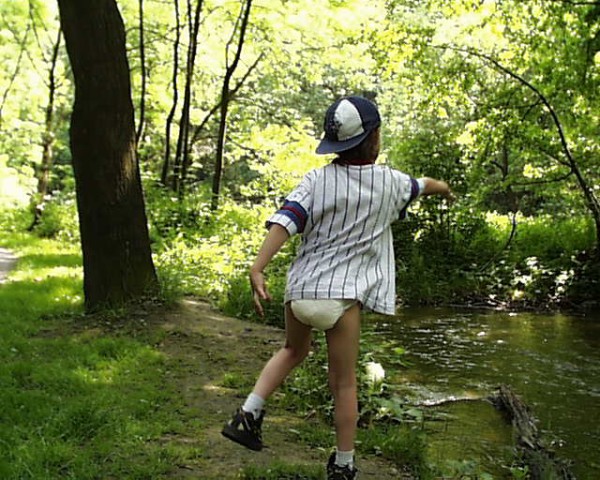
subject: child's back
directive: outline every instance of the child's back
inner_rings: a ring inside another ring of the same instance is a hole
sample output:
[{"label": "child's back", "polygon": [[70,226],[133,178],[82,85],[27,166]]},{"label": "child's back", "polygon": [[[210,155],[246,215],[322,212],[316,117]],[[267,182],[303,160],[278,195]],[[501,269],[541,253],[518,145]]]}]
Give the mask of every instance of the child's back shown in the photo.
[{"label": "child's back", "polygon": [[418,182],[407,175],[383,165],[342,165],[333,163],[309,172],[298,187],[287,198],[286,205],[271,218],[268,222],[283,224],[291,235],[301,231],[303,235],[302,244],[297,257],[290,270],[285,300],[337,298],[357,300],[367,308],[384,313],[394,313],[395,293],[394,274],[389,264],[394,258],[390,224],[404,216],[408,204],[421,192]]}]

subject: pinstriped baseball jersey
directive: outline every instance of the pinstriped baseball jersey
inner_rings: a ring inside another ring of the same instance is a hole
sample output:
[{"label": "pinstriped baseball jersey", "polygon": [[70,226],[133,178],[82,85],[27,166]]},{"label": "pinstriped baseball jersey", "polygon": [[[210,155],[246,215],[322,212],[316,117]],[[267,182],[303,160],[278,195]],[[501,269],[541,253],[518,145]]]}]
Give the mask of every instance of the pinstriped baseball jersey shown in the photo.
[{"label": "pinstriped baseball jersey", "polygon": [[268,227],[275,222],[284,227],[290,235],[302,234],[302,242],[296,258],[289,269],[285,297],[286,302],[297,299],[354,299],[360,301],[366,308],[380,313],[391,314],[395,313],[395,264],[391,228],[394,221],[405,216],[407,206],[422,192],[422,183],[401,172],[382,165],[340,165],[333,163],[322,168],[310,171],[292,193],[288,195],[284,204],[267,222]]}]

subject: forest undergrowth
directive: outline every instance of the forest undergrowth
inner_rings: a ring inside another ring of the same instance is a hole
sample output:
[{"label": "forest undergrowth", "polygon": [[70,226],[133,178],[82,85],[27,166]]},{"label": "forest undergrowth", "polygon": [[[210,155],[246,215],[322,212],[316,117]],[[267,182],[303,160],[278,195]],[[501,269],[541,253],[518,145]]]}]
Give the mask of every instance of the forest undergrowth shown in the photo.
[{"label": "forest undergrowth", "polygon": [[[327,395],[323,340],[316,339],[313,354],[270,403],[269,420],[265,425],[266,452],[257,455],[223,440],[218,431],[252,386],[256,373],[282,341],[283,330],[224,316],[196,297],[151,299],[125,308],[92,315],[83,315],[81,258],[77,249],[56,241],[40,239],[30,234],[3,232],[0,244],[16,253],[19,260],[7,283],[0,288],[0,299],[5,313],[0,328],[2,332],[1,402],[3,424],[11,426],[0,433],[0,473],[3,478],[160,478],[323,479],[325,462],[333,442],[331,401]],[[461,478],[466,473],[489,479],[477,465],[448,466],[431,464],[427,456],[427,438],[423,428],[424,413],[391,398],[384,382],[372,379],[368,365],[377,362],[402,368],[402,347],[395,342],[381,342],[365,330],[360,356],[361,410],[358,449],[362,478]]]}]

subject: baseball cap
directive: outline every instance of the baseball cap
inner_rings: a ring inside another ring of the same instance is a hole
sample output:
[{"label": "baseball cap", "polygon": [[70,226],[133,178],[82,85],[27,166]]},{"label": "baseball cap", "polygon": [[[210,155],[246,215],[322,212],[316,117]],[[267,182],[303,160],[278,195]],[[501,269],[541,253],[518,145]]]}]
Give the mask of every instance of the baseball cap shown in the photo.
[{"label": "baseball cap", "polygon": [[348,96],[338,100],[329,107],[325,115],[324,126],[325,133],[316,150],[317,154],[325,154],[336,153],[348,150],[358,145],[374,130],[380,126],[381,119],[376,105],[368,99],[357,96]]}]

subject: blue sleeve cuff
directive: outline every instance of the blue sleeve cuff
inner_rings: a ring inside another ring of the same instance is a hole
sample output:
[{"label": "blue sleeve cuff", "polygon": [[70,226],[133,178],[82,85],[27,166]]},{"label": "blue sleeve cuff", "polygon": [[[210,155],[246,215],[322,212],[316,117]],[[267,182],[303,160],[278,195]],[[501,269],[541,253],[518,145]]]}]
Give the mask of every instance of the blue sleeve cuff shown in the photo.
[{"label": "blue sleeve cuff", "polygon": [[410,195],[408,201],[405,205],[400,212],[399,218],[402,220],[406,218],[408,206],[420,195],[424,187],[424,183],[421,178],[418,180],[410,176],[410,186],[411,190]]},{"label": "blue sleeve cuff", "polygon": [[290,236],[296,233],[303,233],[306,225],[306,221],[308,216],[306,211],[302,205],[296,202],[285,201],[284,205],[267,221],[267,229],[272,223],[277,223],[283,226],[288,232]]}]

